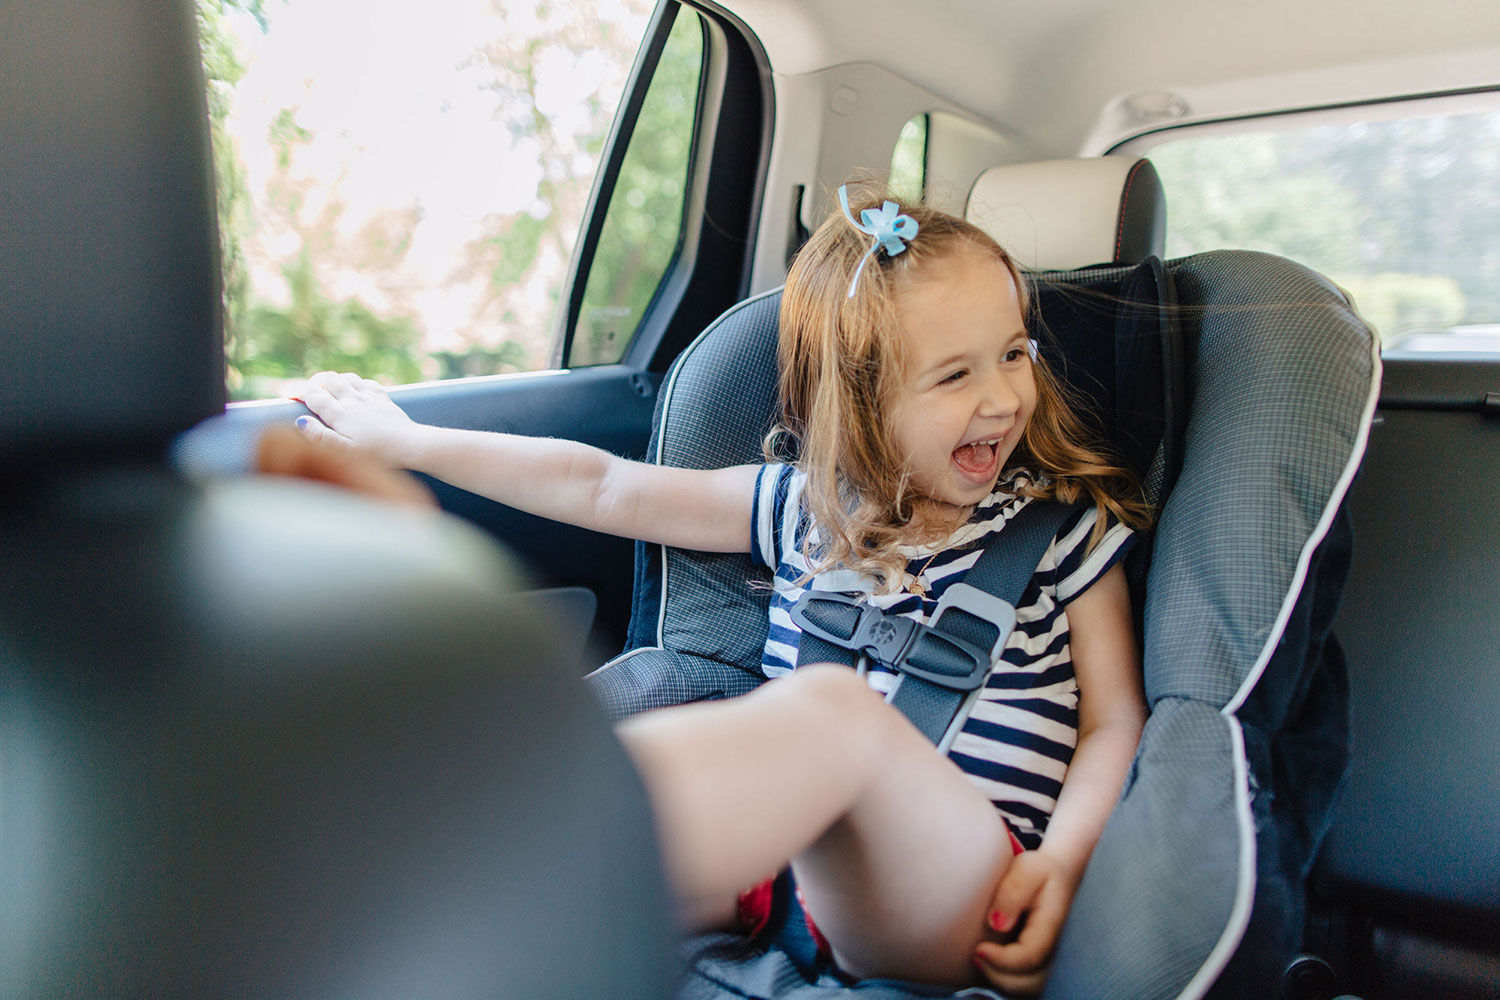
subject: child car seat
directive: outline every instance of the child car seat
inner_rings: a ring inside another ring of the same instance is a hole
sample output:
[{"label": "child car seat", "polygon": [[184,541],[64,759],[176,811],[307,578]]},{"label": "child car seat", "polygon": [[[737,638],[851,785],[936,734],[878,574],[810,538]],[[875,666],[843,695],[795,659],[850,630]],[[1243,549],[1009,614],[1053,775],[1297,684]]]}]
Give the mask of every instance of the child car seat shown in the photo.
[{"label": "child car seat", "polygon": [[[1160,228],[1160,212],[1140,210],[1130,199],[1161,197],[1153,171],[1107,160],[1079,168],[1070,183],[1108,183],[1115,191],[1102,245],[1070,261],[1104,260],[1105,267],[1035,272],[1043,351],[1073,389],[1094,400],[1100,419],[1160,505],[1160,519],[1139,572],[1146,690],[1152,713],[1126,787],[1088,867],[1059,946],[1046,997],[1269,997],[1300,939],[1305,878],[1344,771],[1347,752],[1346,696],[1341,655],[1328,629],[1347,568],[1349,537],[1342,502],[1362,455],[1380,379],[1376,340],[1335,286],[1298,264],[1265,254],[1219,251],[1163,263],[1151,256],[1162,242],[1135,230]],[[757,685],[768,600],[747,557],[640,547],[637,562],[637,601],[627,651],[594,673],[591,681],[613,714],[743,693]],[[778,290],[739,304],[717,320],[675,363],[660,393],[651,456],[657,462],[703,468],[760,460],[760,441],[773,416]],[[819,968],[799,967],[783,948],[750,946],[727,935],[691,940],[684,997],[823,997],[847,988],[885,998],[931,992],[881,981],[850,986]],[[977,185],[969,214],[980,224],[1005,199],[1003,167]],[[1068,266],[1050,252],[1031,259],[1040,267]]]},{"label": "child car seat", "polygon": [[0,996],[12,997],[665,997],[671,976],[668,906],[643,790],[545,620],[517,590],[518,576],[491,543],[455,519],[402,510],[306,482],[264,478],[197,484],[178,476],[165,458],[171,437],[224,407],[223,351],[205,98],[191,2],[64,0],[0,5],[0,61],[8,87],[0,107],[0,780]]}]

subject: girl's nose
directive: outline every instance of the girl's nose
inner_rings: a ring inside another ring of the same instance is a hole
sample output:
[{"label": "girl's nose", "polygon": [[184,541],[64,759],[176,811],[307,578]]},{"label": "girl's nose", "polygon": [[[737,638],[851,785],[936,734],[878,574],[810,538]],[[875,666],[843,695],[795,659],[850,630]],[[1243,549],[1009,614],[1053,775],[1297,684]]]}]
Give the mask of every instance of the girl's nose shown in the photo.
[{"label": "girl's nose", "polygon": [[1005,371],[996,371],[986,382],[981,400],[981,415],[987,416],[1008,417],[1020,408],[1020,396],[1012,380],[1012,376]]}]

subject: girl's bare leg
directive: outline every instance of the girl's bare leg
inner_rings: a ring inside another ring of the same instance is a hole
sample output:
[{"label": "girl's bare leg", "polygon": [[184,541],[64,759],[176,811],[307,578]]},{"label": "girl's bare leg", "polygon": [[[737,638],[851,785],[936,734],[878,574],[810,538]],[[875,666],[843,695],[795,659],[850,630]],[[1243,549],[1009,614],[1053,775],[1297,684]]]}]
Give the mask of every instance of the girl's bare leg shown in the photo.
[{"label": "girl's bare leg", "polygon": [[734,701],[691,705],[644,714],[621,724],[617,732],[641,772],[655,811],[669,875],[690,919],[702,922],[726,915],[737,892],[772,874],[790,860],[808,906],[843,969],[859,976],[883,975],[959,986],[973,981],[972,950],[986,935],[986,917],[995,887],[1012,854],[1005,826],[987,799],[915,729],[847,667],[807,667]]}]

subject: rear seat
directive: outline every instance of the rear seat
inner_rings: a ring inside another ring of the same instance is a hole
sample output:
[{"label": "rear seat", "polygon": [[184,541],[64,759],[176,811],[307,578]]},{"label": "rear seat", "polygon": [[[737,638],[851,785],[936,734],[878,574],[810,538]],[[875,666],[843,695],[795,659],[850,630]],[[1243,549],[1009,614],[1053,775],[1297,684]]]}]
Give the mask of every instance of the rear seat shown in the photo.
[{"label": "rear seat", "polygon": [[1500,461],[1500,361],[1423,360],[1394,354],[1387,357],[1381,400],[1362,473],[1350,496],[1357,538],[1352,572],[1336,628],[1347,652],[1353,720],[1353,756],[1350,776],[1315,872],[1315,917],[1308,946],[1331,961],[1344,987],[1374,1000],[1417,997],[1500,998],[1500,746],[1495,723],[1500,697]]}]

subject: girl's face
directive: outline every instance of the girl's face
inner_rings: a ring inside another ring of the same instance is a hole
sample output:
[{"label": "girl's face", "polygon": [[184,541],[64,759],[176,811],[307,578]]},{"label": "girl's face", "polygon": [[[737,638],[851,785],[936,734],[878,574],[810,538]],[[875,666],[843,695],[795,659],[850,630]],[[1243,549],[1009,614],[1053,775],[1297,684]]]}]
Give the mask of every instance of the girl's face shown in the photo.
[{"label": "girl's face", "polygon": [[897,393],[893,430],[902,455],[912,473],[914,487],[922,495],[945,506],[966,507],[990,494],[1035,408],[1038,395],[1013,275],[1000,261],[980,251],[967,249],[933,262],[900,286],[897,314],[906,362]]}]

